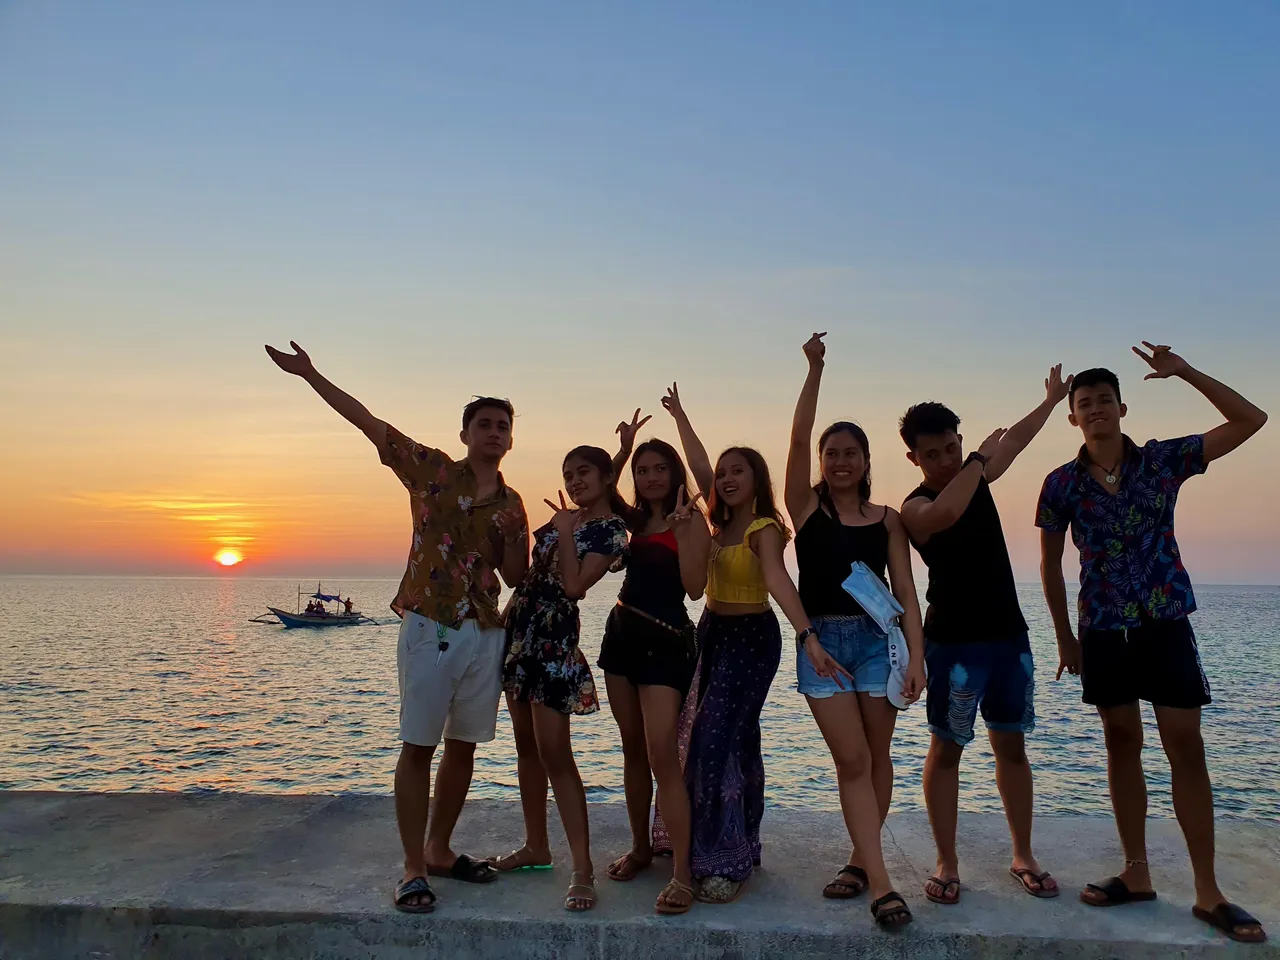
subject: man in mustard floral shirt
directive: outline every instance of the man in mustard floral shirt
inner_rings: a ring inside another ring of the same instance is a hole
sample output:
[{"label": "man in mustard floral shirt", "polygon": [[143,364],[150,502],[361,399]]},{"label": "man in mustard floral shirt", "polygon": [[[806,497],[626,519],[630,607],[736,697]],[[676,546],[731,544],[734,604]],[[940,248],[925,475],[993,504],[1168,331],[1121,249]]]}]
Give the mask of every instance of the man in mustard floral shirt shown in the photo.
[{"label": "man in mustard floral shirt", "polygon": [[[396,813],[405,859],[405,876],[394,892],[396,908],[414,913],[430,912],[436,899],[426,876],[446,876],[469,882],[491,882],[497,875],[490,863],[454,853],[449,843],[472,778],[475,744],[495,739],[505,637],[498,608],[499,575],[512,587],[520,582],[528,567],[528,523],[521,497],[505,484],[498,465],[512,446],[512,405],[506,400],[479,397],[464,408],[460,438],[468,450],[465,458],[456,462],[442,451],[417,444],[321,376],[302,349],[292,342],[293,355],[267,347],[268,354],[284,371],[302,377],[329,405],[371,439],[380,456],[409,492],[414,531],[406,569],[392,607],[402,619],[398,645],[401,751],[395,774]],[[433,755],[442,738],[446,741],[437,777],[434,812],[427,830]]]}]

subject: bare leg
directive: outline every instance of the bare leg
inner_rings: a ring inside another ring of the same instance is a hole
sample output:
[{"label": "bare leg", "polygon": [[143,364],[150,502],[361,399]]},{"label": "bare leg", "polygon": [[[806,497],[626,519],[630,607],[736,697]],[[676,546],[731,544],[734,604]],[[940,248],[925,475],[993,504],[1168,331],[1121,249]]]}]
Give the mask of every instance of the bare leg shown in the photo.
[{"label": "bare leg", "polygon": [[[882,825],[885,821],[891,805],[894,775],[891,748],[898,712],[889,702],[887,697],[877,697],[861,692],[856,695],[871,756],[872,769],[871,773]],[[856,847],[852,852],[848,861],[850,865],[864,866]]]},{"label": "bare leg", "polygon": [[[678,690],[666,686],[646,685],[639,688],[639,696],[642,704],[646,741],[648,745],[648,761],[657,781],[658,793],[673,851],[673,878],[686,886],[692,887],[690,860],[691,830],[691,805],[680,762],[677,735],[678,722],[684,699]],[[692,903],[690,897],[681,897],[680,903]]]},{"label": "bare leg", "polygon": [[[404,880],[427,875],[423,852],[430,800],[431,768],[435,746],[421,746],[404,742],[396,766],[394,786],[397,823],[404,854]],[[430,901],[429,897],[422,895],[408,898],[408,905],[422,905]]]},{"label": "bare leg", "polygon": [[[956,835],[958,812],[958,770],[964,746],[940,737],[934,733],[924,767],[924,788],[926,804],[937,851],[937,868],[935,876],[944,882],[959,879]],[[943,889],[942,885],[930,880],[925,889],[935,897],[950,899],[957,888]]]},{"label": "bare leg", "polygon": [[[1132,892],[1148,892],[1152,890],[1145,843],[1145,823],[1147,811],[1147,791],[1141,756],[1143,741],[1142,719],[1138,702],[1099,709],[1104,729],[1107,753],[1110,794],[1118,831],[1126,862],[1120,878]],[[1106,898],[1087,889],[1082,895],[1086,902],[1104,903]]]},{"label": "bare leg", "polygon": [[629,822],[632,835],[631,851],[614,861],[608,868],[608,875],[615,880],[631,880],[642,866],[649,864],[653,857],[650,838],[650,812],[653,782],[646,746],[646,731],[640,692],[631,682],[622,676],[606,673],[605,678],[611,710],[618,725],[623,747],[624,785]]},{"label": "bare leg", "polygon": [[[1004,805],[1013,845],[1012,868],[1029,870],[1038,876],[1044,872],[1032,852],[1031,839],[1033,816],[1033,775],[1025,751],[1025,736],[1021,732],[989,730],[989,737],[995,757],[997,785]],[[1023,884],[1048,892],[1058,890],[1058,885],[1052,877],[1046,877],[1041,883],[1027,878]]]},{"label": "bare leg", "polygon": [[521,849],[497,861],[498,870],[509,870],[533,864],[550,864],[551,858],[547,825],[547,775],[540,759],[530,704],[518,702],[508,695],[507,700],[518,755],[518,777],[525,830],[525,841]]},{"label": "bare leg", "polygon": [[[550,781],[572,856],[574,873],[585,883],[594,873],[591,855],[587,806],[584,787],[571,749],[570,716],[541,704],[532,704],[531,710],[539,757]],[[586,909],[590,904],[578,902],[578,909]]]},{"label": "bare leg", "polygon": [[467,796],[473,775],[475,743],[446,739],[441,760],[435,777],[435,792],[430,814],[424,858],[429,867],[450,869],[457,860],[457,854],[451,849],[451,838]]},{"label": "bare leg", "polygon": [[842,811],[851,839],[864,860],[872,897],[878,899],[889,893],[893,887],[884,863],[881,845],[881,821],[871,773],[872,761],[856,696],[851,693],[839,693],[827,698],[806,697],[816,721],[832,754],[835,763]]}]

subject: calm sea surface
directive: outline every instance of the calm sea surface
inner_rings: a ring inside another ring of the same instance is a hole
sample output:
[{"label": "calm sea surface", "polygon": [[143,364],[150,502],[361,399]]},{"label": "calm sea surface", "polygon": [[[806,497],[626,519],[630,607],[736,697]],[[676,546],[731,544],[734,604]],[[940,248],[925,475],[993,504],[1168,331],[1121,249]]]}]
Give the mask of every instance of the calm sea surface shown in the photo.
[{"label": "calm sea surface", "polygon": [[[0,578],[0,789],[128,790],[389,793],[397,750],[396,621],[386,606],[394,581],[326,581],[380,621],[378,626],[296,631],[245,622],[271,605],[292,607],[298,583],[292,579]],[[1205,711],[1204,731],[1221,815],[1252,819],[1280,819],[1280,588],[1198,587],[1200,610],[1193,619],[1216,702]],[[1037,809],[1044,813],[1108,813],[1105,758],[1098,720],[1080,701],[1078,683],[1052,680],[1057,662],[1050,623],[1037,585],[1020,588],[1037,662],[1037,731],[1028,742],[1037,777]],[[762,719],[769,802],[780,807],[838,808],[831,761],[802,697],[794,691],[794,646],[788,645]],[[574,749],[591,800],[623,800],[618,736],[606,704],[601,714],[573,720]],[[897,775],[896,810],[921,808],[921,771],[928,739],[922,703],[901,716],[894,747]],[[479,748],[473,796],[517,797],[514,748],[504,708],[497,741]],[[963,810],[999,811],[990,749],[981,736],[968,749],[960,787]],[[592,664],[619,582],[610,577],[582,603],[583,645]],[[1168,769],[1148,712],[1147,766],[1153,815],[1172,816]]]}]

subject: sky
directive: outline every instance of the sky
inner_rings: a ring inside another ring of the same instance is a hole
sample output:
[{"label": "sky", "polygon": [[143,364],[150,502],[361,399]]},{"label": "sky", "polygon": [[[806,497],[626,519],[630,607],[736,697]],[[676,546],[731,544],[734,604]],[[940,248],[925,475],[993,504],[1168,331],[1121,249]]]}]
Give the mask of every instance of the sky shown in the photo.
[{"label": "sky", "polygon": [[[760,447],[780,478],[808,334],[830,331],[819,419],[856,418],[870,433],[875,500],[897,505],[918,481],[895,429],[909,403],[936,398],[956,409],[973,443],[1037,405],[1048,367],[1112,366],[1121,376],[1135,440],[1204,431],[1221,418],[1184,382],[1148,382],[1129,347],[1142,339],[1165,343],[1275,415],[1280,334],[1280,8],[1271,2],[1205,3],[620,4],[8,3],[0,12],[0,573],[211,573],[219,549],[244,555],[232,575],[397,575],[409,540],[407,496],[364,438],[264,356],[262,343],[301,342],[323,373],[414,438],[460,456],[459,411],[473,394],[510,396],[519,414],[505,476],[533,509],[558,489],[560,458],[580,442],[613,448],[615,424],[639,405],[655,416],[643,435],[676,436],[658,401],[673,380],[710,450],[745,441]],[[1280,469],[1280,429],[1274,424],[1183,490],[1177,530],[1192,577],[1203,582],[1280,583],[1280,508],[1269,490]],[[1035,498],[1044,475],[1080,445],[1062,409],[995,488],[1018,577],[1036,579]]]}]

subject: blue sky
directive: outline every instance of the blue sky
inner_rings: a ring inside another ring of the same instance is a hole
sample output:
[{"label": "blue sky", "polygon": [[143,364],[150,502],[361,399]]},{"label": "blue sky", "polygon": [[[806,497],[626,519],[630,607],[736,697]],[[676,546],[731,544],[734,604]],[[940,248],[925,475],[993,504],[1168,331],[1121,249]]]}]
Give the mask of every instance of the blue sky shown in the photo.
[{"label": "blue sky", "polygon": [[[912,399],[945,399],[982,435],[1034,406],[1046,367],[1112,364],[1134,386],[1132,431],[1145,436],[1211,427],[1214,414],[1182,385],[1136,385],[1142,371],[1125,351],[1139,338],[1164,340],[1274,413],[1280,394],[1271,371],[1280,302],[1280,8],[1271,3],[791,4],[750,11],[742,4],[211,4],[11,2],[0,6],[0,236],[1,402],[24,413],[0,429],[19,466],[1,490],[38,540],[81,457],[111,465],[86,481],[102,492],[205,486],[208,497],[257,496],[266,485],[316,498],[358,489],[369,530],[400,525],[402,504],[342,425],[263,363],[260,342],[298,339],[327,373],[383,415],[435,443],[453,443],[457,410],[473,392],[510,394],[523,414],[509,470],[538,502],[565,449],[582,441],[606,444],[617,419],[676,378],[711,447],[754,441],[779,468],[790,411],[803,371],[798,347],[814,328],[833,331],[822,416],[855,416],[869,427],[884,499],[896,503],[911,487],[892,421]],[[1189,495],[1181,518],[1218,578],[1280,580],[1280,512],[1258,521],[1239,512],[1253,480],[1280,467],[1273,426]],[[1028,519],[1040,477],[1079,441],[1055,419],[1001,503],[1022,570],[1035,557]],[[260,464],[274,456],[308,465],[293,476]],[[10,569],[34,562],[26,552],[0,559]]]}]

